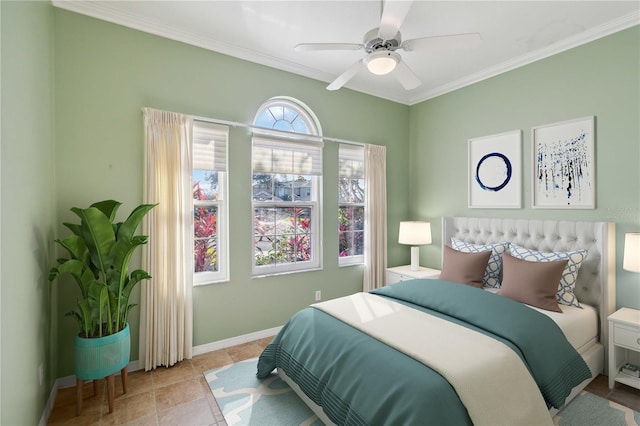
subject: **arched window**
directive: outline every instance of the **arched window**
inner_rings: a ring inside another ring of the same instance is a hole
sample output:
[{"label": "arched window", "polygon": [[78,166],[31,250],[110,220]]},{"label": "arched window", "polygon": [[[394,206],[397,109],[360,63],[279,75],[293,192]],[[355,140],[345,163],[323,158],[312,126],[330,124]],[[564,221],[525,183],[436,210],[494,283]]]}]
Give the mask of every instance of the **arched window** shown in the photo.
[{"label": "arched window", "polygon": [[307,271],[321,268],[320,234],[322,227],[320,222],[321,218],[320,191],[322,176],[322,153],[323,145],[320,138],[321,132],[319,122],[311,110],[301,102],[291,98],[277,97],[266,101],[257,112],[253,124],[260,128],[254,130],[252,141],[252,201],[254,216],[254,257],[253,276],[259,276],[289,272]]},{"label": "arched window", "polygon": [[276,97],[270,99],[259,108],[254,120],[254,125],[264,128],[288,132],[293,132],[301,134],[317,135],[321,135],[321,128],[316,116],[313,113],[306,105],[299,101],[288,97]]}]

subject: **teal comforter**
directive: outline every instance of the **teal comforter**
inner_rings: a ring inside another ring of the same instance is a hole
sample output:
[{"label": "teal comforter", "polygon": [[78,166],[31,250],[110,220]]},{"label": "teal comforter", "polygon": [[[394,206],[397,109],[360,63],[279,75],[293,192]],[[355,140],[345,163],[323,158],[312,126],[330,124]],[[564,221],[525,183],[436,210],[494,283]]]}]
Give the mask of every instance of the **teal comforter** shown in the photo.
[{"label": "teal comforter", "polygon": [[[441,376],[427,366],[319,310],[309,307],[298,312],[291,318],[259,358],[257,377],[264,378],[278,367],[297,383],[309,398],[321,407],[330,419],[337,424],[360,425],[455,425],[472,424],[467,412],[451,385]],[[476,288],[438,280],[411,280],[388,286],[371,292],[437,316],[442,317],[496,338],[514,349],[526,364],[548,405],[559,408],[574,386],[589,378],[591,374],[583,359],[567,341],[562,332],[550,318],[517,302]]]}]

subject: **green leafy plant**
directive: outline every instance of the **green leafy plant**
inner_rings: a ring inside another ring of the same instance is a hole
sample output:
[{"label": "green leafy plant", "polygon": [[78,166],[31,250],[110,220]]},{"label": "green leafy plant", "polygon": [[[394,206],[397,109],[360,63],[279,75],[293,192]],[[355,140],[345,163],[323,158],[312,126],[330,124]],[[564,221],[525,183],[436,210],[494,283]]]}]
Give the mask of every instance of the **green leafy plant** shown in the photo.
[{"label": "green leafy plant", "polygon": [[128,302],[131,291],[140,281],[152,278],[146,271],[139,269],[129,272],[129,265],[132,255],[138,247],[147,243],[147,236],[133,235],[143,218],[156,204],[142,204],[135,208],[124,222],[114,223],[116,212],[122,203],[112,200],[105,200],[92,204],[89,208],[83,209],[75,207],[70,210],[80,218],[80,224],[62,223],[74,234],[62,240],[54,240],[66,249],[70,257],[58,259],[58,266],[50,269],[49,276],[50,283],[60,276],[69,275],[78,285],[82,296],[77,303],[78,309],[65,314],[77,320],[82,338],[100,337],[116,333],[126,327],[129,311],[135,306]]}]

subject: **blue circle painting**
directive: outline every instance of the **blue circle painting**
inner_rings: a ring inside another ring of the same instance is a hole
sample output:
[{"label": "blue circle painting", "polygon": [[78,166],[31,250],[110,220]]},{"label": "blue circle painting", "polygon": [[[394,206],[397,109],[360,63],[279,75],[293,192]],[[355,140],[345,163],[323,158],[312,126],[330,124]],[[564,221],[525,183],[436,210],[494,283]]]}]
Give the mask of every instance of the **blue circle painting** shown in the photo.
[{"label": "blue circle painting", "polygon": [[480,187],[484,190],[497,192],[501,190],[507,185],[511,178],[512,174],[512,168],[511,163],[507,157],[500,153],[495,152],[484,155],[477,164],[475,177]]}]

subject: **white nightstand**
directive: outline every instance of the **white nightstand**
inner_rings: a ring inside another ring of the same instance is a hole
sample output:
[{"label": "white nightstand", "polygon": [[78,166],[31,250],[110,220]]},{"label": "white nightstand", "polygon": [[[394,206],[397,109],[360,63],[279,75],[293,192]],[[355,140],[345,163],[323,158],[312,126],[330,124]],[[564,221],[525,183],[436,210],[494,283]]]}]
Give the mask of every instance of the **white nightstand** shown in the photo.
[{"label": "white nightstand", "polygon": [[609,388],[613,388],[616,381],[640,389],[640,378],[633,377],[620,372],[620,368],[624,363],[633,359],[635,365],[638,365],[637,359],[640,352],[640,311],[628,308],[622,308],[617,311],[608,317],[609,325],[609,363],[608,367],[609,383]]},{"label": "white nightstand", "polygon": [[386,273],[386,283],[387,285],[402,281],[413,279],[435,279],[439,277],[441,271],[435,269],[420,267],[418,271],[412,271],[410,265],[404,265],[390,268],[387,268]]}]

